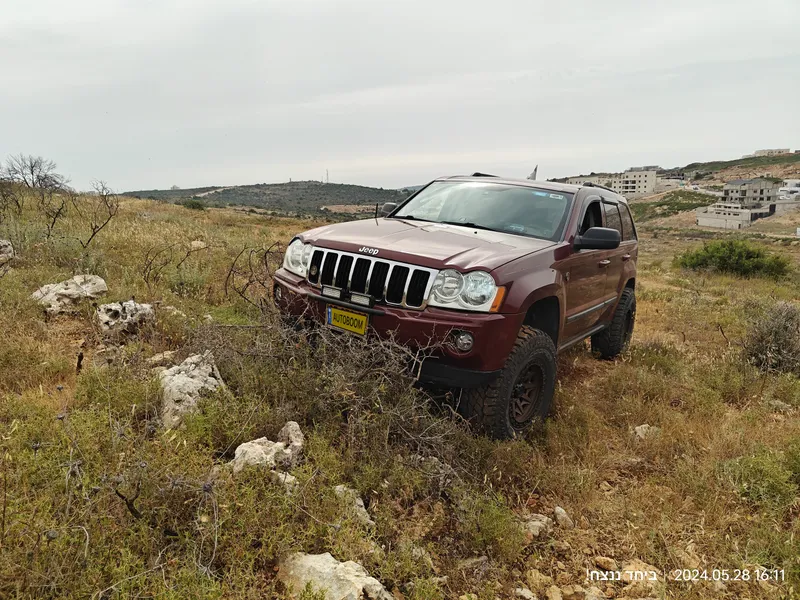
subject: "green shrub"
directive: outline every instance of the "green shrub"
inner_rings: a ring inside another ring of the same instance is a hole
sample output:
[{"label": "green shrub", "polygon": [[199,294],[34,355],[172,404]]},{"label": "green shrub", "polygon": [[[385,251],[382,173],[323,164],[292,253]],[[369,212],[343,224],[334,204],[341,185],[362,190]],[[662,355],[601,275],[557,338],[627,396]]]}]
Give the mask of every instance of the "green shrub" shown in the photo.
[{"label": "green shrub", "polygon": [[195,199],[188,199],[178,203],[185,208],[195,210],[206,210],[207,207],[205,203],[199,200]]},{"label": "green shrub", "polygon": [[719,240],[706,243],[702,248],[688,251],[676,257],[675,262],[677,266],[694,270],[708,270],[732,274],[744,277],[763,276],[774,278],[779,278],[788,274],[790,270],[790,261],[785,257],[768,253],[764,250],[744,240]]}]

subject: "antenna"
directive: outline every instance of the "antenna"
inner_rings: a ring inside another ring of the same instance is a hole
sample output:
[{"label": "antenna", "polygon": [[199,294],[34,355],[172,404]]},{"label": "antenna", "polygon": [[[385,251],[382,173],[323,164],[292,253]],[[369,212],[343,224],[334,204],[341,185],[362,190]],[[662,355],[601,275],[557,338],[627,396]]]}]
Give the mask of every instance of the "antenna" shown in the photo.
[{"label": "antenna", "polygon": [[326,184],[329,183],[329,173],[327,168],[326,171]]}]

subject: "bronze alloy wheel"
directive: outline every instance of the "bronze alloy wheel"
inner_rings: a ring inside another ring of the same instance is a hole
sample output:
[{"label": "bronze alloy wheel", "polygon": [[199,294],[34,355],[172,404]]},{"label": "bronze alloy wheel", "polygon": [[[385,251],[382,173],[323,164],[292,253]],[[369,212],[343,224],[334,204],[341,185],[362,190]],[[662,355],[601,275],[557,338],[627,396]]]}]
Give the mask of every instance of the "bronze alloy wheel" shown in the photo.
[{"label": "bronze alloy wheel", "polygon": [[538,412],[540,406],[544,379],[541,369],[537,364],[531,363],[524,368],[518,376],[513,387],[509,407],[509,416],[514,426],[522,428],[528,424]]}]

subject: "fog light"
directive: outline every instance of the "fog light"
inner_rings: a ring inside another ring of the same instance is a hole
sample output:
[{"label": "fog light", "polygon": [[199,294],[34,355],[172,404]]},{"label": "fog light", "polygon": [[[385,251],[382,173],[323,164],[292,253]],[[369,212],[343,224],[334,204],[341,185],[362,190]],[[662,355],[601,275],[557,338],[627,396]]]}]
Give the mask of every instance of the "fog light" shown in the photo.
[{"label": "fog light", "polygon": [[327,296],[332,298],[341,299],[342,291],[339,289],[326,286],[323,286],[322,291],[322,295]]},{"label": "fog light", "polygon": [[454,344],[457,349],[463,352],[467,352],[471,350],[474,344],[474,339],[472,334],[468,332],[456,332],[454,335]]},{"label": "fog light", "polygon": [[352,293],[350,297],[350,301],[355,304],[358,304],[364,306],[369,307],[371,303],[371,299],[369,296],[353,293]]}]

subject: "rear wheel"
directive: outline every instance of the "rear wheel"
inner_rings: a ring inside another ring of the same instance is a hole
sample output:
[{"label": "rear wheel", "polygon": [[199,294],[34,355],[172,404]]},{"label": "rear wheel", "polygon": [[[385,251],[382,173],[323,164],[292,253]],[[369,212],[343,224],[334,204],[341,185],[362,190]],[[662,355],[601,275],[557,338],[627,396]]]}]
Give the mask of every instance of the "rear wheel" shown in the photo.
[{"label": "rear wheel", "polygon": [[626,287],[623,291],[614,313],[611,325],[599,333],[591,337],[591,343],[592,351],[598,353],[602,359],[613,359],[625,350],[629,345],[633,332],[635,322],[636,304],[634,289]]},{"label": "rear wheel", "polygon": [[493,382],[485,386],[471,390],[465,390],[460,408],[461,413],[479,429],[495,439],[512,438],[523,434],[538,423],[542,423],[551,410],[556,378],[556,350],[552,340],[545,332],[525,325],[521,330],[503,369]]}]

